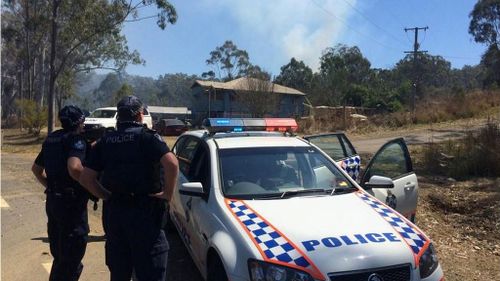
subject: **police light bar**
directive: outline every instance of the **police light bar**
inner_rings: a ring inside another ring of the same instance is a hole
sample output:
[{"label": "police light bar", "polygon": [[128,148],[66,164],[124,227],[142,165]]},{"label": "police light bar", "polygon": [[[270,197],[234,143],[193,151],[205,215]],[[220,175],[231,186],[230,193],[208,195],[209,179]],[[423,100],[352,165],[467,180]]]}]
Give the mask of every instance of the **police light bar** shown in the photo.
[{"label": "police light bar", "polygon": [[265,118],[266,125],[266,131],[294,132],[298,130],[298,126],[295,119],[289,118]]},{"label": "police light bar", "polygon": [[295,120],[291,118],[209,118],[204,120],[203,125],[208,131],[212,134],[219,132],[231,132],[254,131],[269,131],[290,132],[294,132],[299,128]]}]

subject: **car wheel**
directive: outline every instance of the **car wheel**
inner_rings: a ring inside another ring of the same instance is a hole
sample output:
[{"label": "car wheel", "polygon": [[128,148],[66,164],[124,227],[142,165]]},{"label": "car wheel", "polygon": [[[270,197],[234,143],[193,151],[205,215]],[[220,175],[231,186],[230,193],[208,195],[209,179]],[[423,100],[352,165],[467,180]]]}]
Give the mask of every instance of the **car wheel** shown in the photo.
[{"label": "car wheel", "polygon": [[222,262],[218,256],[214,256],[209,262],[208,267],[207,277],[207,281],[228,281],[227,275],[223,266]]}]

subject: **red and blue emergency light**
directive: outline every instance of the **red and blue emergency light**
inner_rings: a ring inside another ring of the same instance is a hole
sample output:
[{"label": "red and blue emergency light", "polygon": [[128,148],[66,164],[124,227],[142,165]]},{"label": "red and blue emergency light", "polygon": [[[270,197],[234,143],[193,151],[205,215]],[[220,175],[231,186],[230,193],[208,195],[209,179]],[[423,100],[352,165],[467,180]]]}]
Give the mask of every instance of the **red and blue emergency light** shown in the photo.
[{"label": "red and blue emergency light", "polygon": [[203,125],[210,133],[225,132],[259,131],[268,131],[291,132],[289,133],[295,132],[299,128],[295,120],[291,118],[209,118],[204,120]]}]

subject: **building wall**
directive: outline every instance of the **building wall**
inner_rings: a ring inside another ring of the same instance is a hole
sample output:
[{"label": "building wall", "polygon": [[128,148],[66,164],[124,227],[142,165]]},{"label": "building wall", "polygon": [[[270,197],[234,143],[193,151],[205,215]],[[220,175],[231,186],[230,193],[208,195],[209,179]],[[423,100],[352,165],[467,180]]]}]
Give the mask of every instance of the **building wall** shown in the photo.
[{"label": "building wall", "polygon": [[[209,111],[211,112],[210,117],[251,117],[251,116],[246,107],[242,104],[238,102],[233,91],[225,90],[211,90],[209,100],[209,91],[200,86],[192,87],[192,92],[195,98],[192,110],[193,120],[194,124],[201,124],[201,121],[209,116]],[[279,111],[271,113],[272,117],[299,117],[303,115],[304,111],[304,96],[280,94]]]}]

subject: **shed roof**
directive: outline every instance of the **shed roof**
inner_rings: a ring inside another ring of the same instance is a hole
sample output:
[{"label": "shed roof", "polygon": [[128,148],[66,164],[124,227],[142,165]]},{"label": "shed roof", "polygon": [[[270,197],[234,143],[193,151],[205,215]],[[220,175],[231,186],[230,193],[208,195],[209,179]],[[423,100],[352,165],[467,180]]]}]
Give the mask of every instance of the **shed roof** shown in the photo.
[{"label": "shed roof", "polygon": [[149,111],[149,112],[154,113],[176,114],[191,114],[191,110],[190,110],[186,107],[173,107],[153,106],[149,106],[147,107]]},{"label": "shed roof", "polygon": [[246,91],[250,91],[250,85],[255,82],[259,83],[262,82],[268,83],[273,92],[283,94],[298,95],[305,96],[306,94],[296,89],[284,86],[278,84],[263,80],[252,78],[243,77],[226,82],[209,81],[199,80],[195,81],[192,87],[199,86],[207,88],[212,87],[218,89],[233,90]]}]

